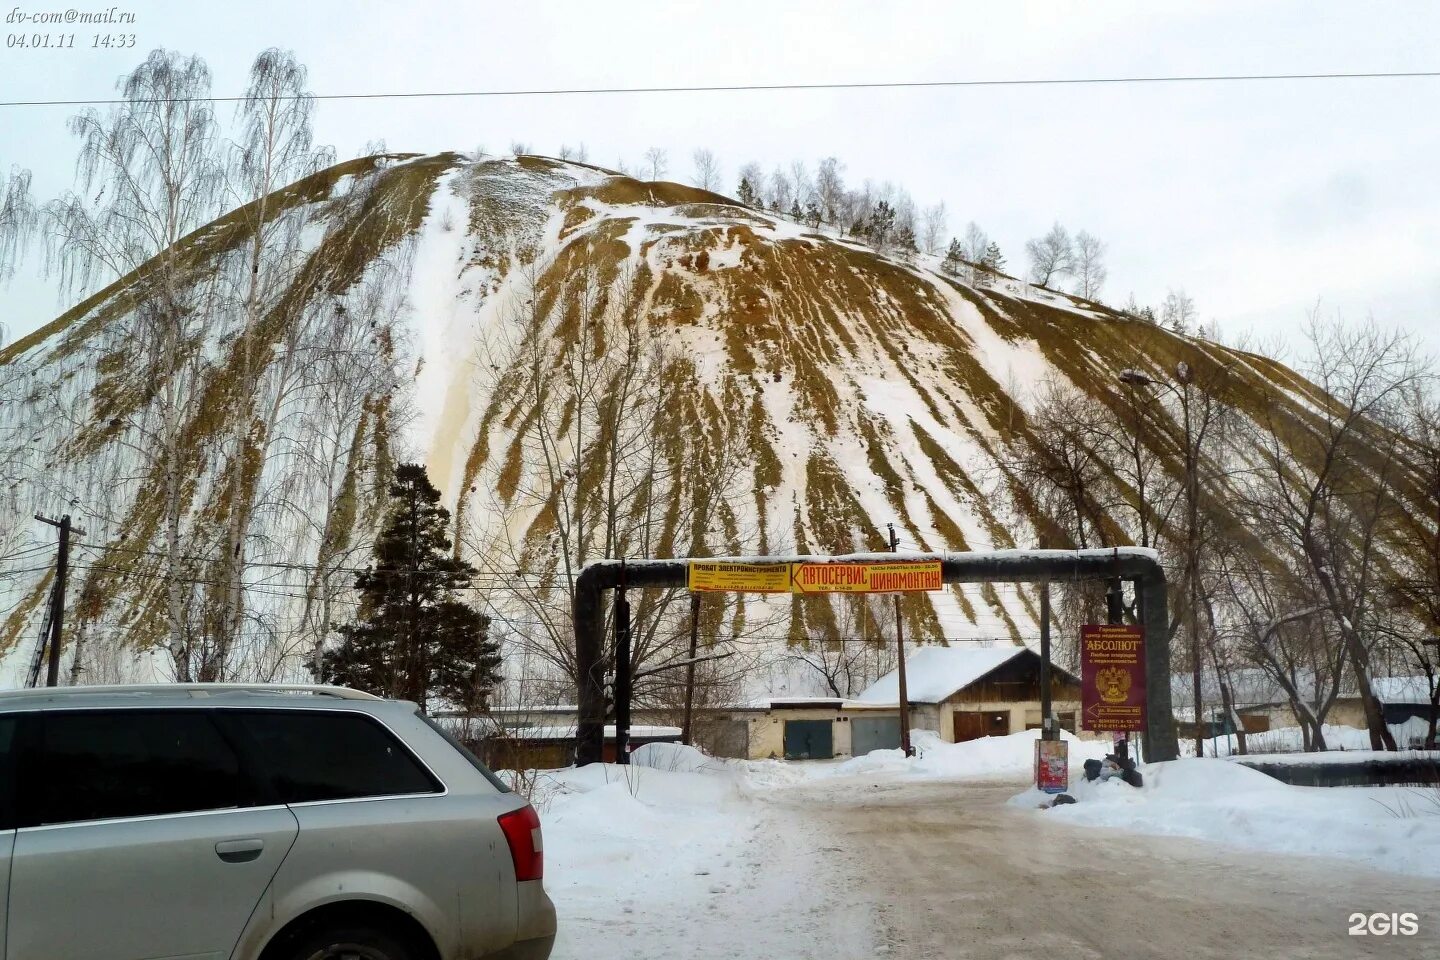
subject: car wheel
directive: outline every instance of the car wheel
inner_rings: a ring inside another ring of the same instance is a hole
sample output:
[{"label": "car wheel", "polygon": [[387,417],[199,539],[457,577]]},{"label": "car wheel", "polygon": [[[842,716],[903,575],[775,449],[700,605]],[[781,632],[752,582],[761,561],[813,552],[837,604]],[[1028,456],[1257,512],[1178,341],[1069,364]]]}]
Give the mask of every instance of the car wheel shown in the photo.
[{"label": "car wheel", "polygon": [[416,960],[417,955],[405,941],[384,929],[359,926],[348,926],[321,930],[303,936],[286,956],[294,960]]}]

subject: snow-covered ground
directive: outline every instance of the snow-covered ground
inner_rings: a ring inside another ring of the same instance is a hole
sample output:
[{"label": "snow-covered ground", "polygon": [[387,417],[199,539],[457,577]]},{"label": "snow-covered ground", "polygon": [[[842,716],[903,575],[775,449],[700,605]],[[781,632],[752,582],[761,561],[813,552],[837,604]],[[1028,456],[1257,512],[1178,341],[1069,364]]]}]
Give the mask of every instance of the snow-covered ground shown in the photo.
[{"label": "snow-covered ground", "polygon": [[[1258,851],[1343,858],[1379,870],[1440,878],[1440,789],[1395,787],[1293,787],[1240,764],[1213,758],[1185,759],[1141,766],[1145,785],[1137,790],[1117,781],[1072,781],[1070,794],[1079,802],[1039,811],[1035,815],[1077,825],[1200,839]],[[1051,799],[1031,788],[1011,799],[1012,806],[1034,808]]]},{"label": "snow-covered ground", "polygon": [[[545,839],[546,885],[559,911],[559,935],[553,957],[596,959],[759,957],[826,960],[858,960],[874,956],[869,917],[862,911],[836,916],[833,906],[845,896],[839,878],[847,872],[822,861],[839,851],[816,848],[816,838],[796,811],[757,801],[756,793],[787,780],[782,771],[761,768],[753,779],[748,765],[708,761],[693,750],[656,744],[639,748],[630,767],[605,764],[540,773],[533,800],[541,813]],[[783,923],[756,923],[765,916],[785,918]]]},{"label": "snow-covered ground", "polygon": [[[822,771],[834,775],[875,775],[898,779],[1003,779],[1026,778],[1032,776],[1034,743],[1040,738],[1038,730],[1001,737],[987,737],[960,743],[945,743],[933,730],[916,730],[911,741],[917,749],[917,757],[907,760],[900,750],[881,750],[840,762],[833,769]],[[1062,730],[1062,737],[1069,745],[1068,753],[1073,779],[1083,767],[1085,759],[1101,759],[1113,748],[1110,740],[1081,740]]]},{"label": "snow-covered ground", "polygon": [[[555,957],[594,960],[645,957],[729,958],[734,956],[828,960],[875,957],[877,947],[871,913],[853,902],[856,867],[801,808],[786,802],[798,788],[808,804],[893,782],[984,780],[1018,781],[1029,775],[1036,732],[948,745],[932,731],[917,730],[913,739],[921,754],[909,761],[896,749],[847,760],[808,762],[715,760],[678,744],[650,744],[638,748],[629,767],[604,764],[535,773],[532,797],[543,821],[547,862],[546,884],[561,916]],[[1077,770],[1085,757],[1104,755],[1103,742],[1071,741],[1071,761]],[[784,916],[785,923],[755,923],[760,916]],[[734,935],[744,929],[744,944],[738,947]]]},{"label": "snow-covered ground", "polygon": [[[1389,788],[1294,788],[1224,759],[1188,759],[1144,766],[1145,786],[1137,790],[1119,783],[1086,783],[1080,771],[1085,758],[1104,755],[1106,742],[1070,739],[1071,793],[1079,802],[1041,811],[1033,789],[1016,795],[1005,810],[1003,781],[1018,791],[1030,777],[1035,732],[947,745],[930,731],[915,732],[921,756],[908,760],[893,750],[837,762],[719,761],[677,744],[652,744],[637,749],[632,766],[599,765],[536,773],[531,793],[544,821],[548,887],[561,915],[555,958],[773,957],[839,960],[885,954],[884,891],[866,891],[858,880],[874,867],[826,817],[863,797],[902,804],[910,794],[955,784],[955,802],[993,805],[1001,823],[1023,833],[1031,817],[1078,835],[1118,831],[1212,841],[1217,856],[1253,857],[1255,852],[1343,857],[1361,868],[1440,878],[1440,792]],[[756,923],[758,917],[783,918],[783,922]]]}]

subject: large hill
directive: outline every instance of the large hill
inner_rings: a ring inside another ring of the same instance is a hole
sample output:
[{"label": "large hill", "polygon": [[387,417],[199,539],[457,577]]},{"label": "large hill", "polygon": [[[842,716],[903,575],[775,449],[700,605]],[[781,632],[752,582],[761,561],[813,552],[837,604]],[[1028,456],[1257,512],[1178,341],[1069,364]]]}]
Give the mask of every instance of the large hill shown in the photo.
[{"label": "large hill", "polygon": [[[119,280],[0,354],[12,476],[0,683],[17,684],[29,664],[50,583],[44,539],[28,529],[31,512],[72,513],[85,530],[70,587],[67,641],[90,680],[168,672],[175,643],[204,652],[228,572],[243,571],[243,636],[216,675],[294,676],[331,621],[353,608],[349,571],[365,562],[389,466],[399,458],[422,458],[459,522],[457,549],[484,571],[477,592],[511,636],[563,631],[565,577],[591,557],[843,552],[887,548],[891,522],[904,549],[951,550],[1077,545],[1077,531],[1044,506],[1022,465],[1036,458],[1028,407],[1043,383],[1111,407],[1126,403],[1118,372],[1229,367],[1232,401],[1243,416],[1306,420],[1325,395],[1284,366],[997,274],[943,271],[935,257],[895,255],[704,191],[541,157],[480,160],[447,154],[357,159],[300,182],[271,199],[272,216],[301,220],[306,254],[261,322],[246,331],[212,286],[247,244],[250,218],[231,215],[188,237],[176,252],[189,272],[189,331],[163,364],[143,318],[160,282],[144,269]],[[707,633],[779,645],[883,632],[884,607],[786,601],[707,610]],[[907,602],[908,634],[920,642],[1033,636],[1038,611],[1029,592],[974,586]],[[1093,506],[1094,546],[1138,540],[1132,490]],[[1162,473],[1177,473],[1173,405],[1155,401],[1143,416]],[[222,556],[236,497],[248,501],[242,562]],[[564,652],[525,660],[523,676],[564,670]],[[177,464],[182,482],[168,495],[166,464]],[[265,358],[248,380],[240,357]]]}]

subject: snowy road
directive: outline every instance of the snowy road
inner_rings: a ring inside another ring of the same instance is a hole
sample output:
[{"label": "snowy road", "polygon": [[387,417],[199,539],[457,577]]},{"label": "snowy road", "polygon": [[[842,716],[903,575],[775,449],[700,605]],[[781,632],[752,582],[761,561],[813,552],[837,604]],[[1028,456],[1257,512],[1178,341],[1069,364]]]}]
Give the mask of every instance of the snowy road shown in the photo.
[{"label": "snowy road", "polygon": [[[953,783],[863,784],[837,793],[834,782],[796,788],[773,796],[774,801],[821,818],[814,834],[842,853],[834,865],[866,867],[852,887],[872,895],[877,955],[952,960],[1030,958],[1308,958],[1440,958],[1440,890],[1432,879],[1371,872],[1340,860],[1253,854],[1191,840],[1080,830],[1004,805],[1018,784]],[[1419,936],[1359,937],[1346,933],[1351,912],[1416,912],[1421,927]]]},{"label": "snowy road", "polygon": [[[1440,887],[1430,878],[1372,872],[1349,861],[1252,853],[1194,840],[1079,828],[1006,804],[1021,782],[899,782],[864,776],[827,777],[741,790],[716,777],[672,774],[633,787],[642,804],[619,782],[573,798],[556,818],[555,868],[546,878],[561,915],[555,960],[689,960],[857,960],[878,957],[948,960],[1019,960],[1023,958],[1267,958],[1388,958],[1403,960],[1440,957]],[[1346,933],[1350,913],[1380,911],[1418,914],[1419,936],[1356,937]],[[596,821],[608,822],[603,839],[589,831]]]}]

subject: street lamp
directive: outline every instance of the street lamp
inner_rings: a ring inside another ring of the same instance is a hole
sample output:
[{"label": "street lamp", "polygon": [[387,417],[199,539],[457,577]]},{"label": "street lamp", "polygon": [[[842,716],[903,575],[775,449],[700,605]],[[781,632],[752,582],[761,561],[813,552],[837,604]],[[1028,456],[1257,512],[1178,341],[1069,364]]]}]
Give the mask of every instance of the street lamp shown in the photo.
[{"label": "street lamp", "polygon": [[[1167,383],[1152,377],[1139,370],[1128,368],[1119,372],[1118,379],[1131,388],[1152,387],[1167,391],[1175,395],[1181,403],[1184,435],[1183,461],[1186,486],[1186,540],[1188,611],[1187,617],[1193,670],[1193,691],[1196,757],[1203,756],[1203,735],[1200,722],[1202,714],[1202,684],[1199,630],[1198,567],[1199,557],[1198,472],[1192,434],[1190,388],[1193,381],[1193,370],[1187,363],[1181,361],[1176,364],[1174,375],[1175,383]],[[1142,490],[1142,514],[1144,509]]]}]

